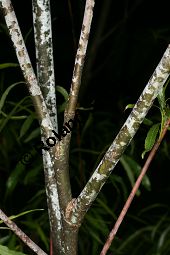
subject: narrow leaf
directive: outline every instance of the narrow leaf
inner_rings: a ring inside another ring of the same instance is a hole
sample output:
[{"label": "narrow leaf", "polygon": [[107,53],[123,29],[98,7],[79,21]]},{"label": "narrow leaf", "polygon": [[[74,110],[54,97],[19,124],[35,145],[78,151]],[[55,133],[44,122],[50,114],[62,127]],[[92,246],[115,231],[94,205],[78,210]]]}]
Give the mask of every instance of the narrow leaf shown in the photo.
[{"label": "narrow leaf", "polygon": [[2,63],[4,64],[0,64],[0,69],[3,69],[11,67],[17,67],[20,65],[16,63]]},{"label": "narrow leaf", "polygon": [[13,88],[17,85],[24,83],[25,82],[19,82],[15,83],[8,87],[3,94],[0,100],[0,112],[3,106],[7,96],[12,88]]},{"label": "narrow leaf", "polygon": [[10,175],[8,179],[6,184],[7,188],[6,196],[7,196],[12,193],[15,188],[19,182],[19,178],[20,179],[22,174],[24,173],[25,165],[24,165],[20,162],[19,161],[15,168]]},{"label": "narrow leaf", "polygon": [[[15,219],[22,216],[36,211],[41,211],[45,209],[32,209],[34,210],[30,210],[17,214],[18,215],[13,215],[9,217],[7,217],[11,220]],[[0,219],[0,224],[3,223],[2,219],[1,221]]]},{"label": "narrow leaf", "polygon": [[0,255],[27,255],[24,253],[11,250],[7,247],[2,245],[0,245]]},{"label": "narrow leaf", "polygon": [[24,143],[26,143],[40,135],[40,128],[36,128],[35,130],[31,132],[29,136],[24,140]]},{"label": "narrow leaf", "polygon": [[145,149],[143,153],[142,154],[142,158],[144,158],[145,153],[151,150],[153,146],[155,143],[159,129],[160,123],[156,123],[158,124],[154,124],[150,129],[147,134],[147,136],[145,140]]},{"label": "narrow leaf", "polygon": [[125,108],[125,110],[124,111],[128,109],[132,109],[133,108],[135,104],[128,104]]},{"label": "narrow leaf", "polygon": [[63,98],[64,96],[65,101],[67,101],[69,95],[68,94],[67,90],[64,88],[60,86],[56,86],[56,91],[58,91],[61,95],[62,93]]},{"label": "narrow leaf", "polygon": [[59,112],[63,112],[65,109],[67,103],[68,97],[69,96],[68,93],[65,88],[64,88],[60,86],[56,86],[56,90],[64,97],[64,101],[60,106],[59,104],[58,111]]},{"label": "narrow leaf", "polygon": [[20,137],[19,135],[20,138],[24,136],[30,127],[34,119],[32,115],[30,115],[24,122],[21,128],[20,133]]}]

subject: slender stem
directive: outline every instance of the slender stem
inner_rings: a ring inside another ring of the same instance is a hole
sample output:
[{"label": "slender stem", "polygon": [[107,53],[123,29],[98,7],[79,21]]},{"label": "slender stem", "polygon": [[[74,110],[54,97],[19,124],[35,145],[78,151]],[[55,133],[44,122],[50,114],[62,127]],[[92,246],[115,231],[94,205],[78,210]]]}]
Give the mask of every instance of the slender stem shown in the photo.
[{"label": "slender stem", "polygon": [[55,131],[58,132],[57,110],[56,103],[55,85],[54,64],[53,56],[52,33],[51,21],[50,6],[50,0],[32,0],[33,10],[33,20],[35,41],[36,51],[37,75],[38,79],[38,84],[40,85],[42,93],[46,103],[53,126]]},{"label": "slender stem", "polygon": [[83,22],[80,36],[78,48],[75,60],[75,64],[74,66],[72,82],[70,92],[68,103],[65,113],[65,122],[74,117],[77,103],[80,86],[81,82],[82,72],[84,65],[84,64],[86,53],[89,37],[89,36],[93,14],[93,10],[95,2],[94,0],[86,0]]},{"label": "slender stem", "polygon": [[[45,102],[47,106],[52,123],[55,131],[58,132],[58,127],[56,101],[55,87],[54,64],[53,57],[52,34],[50,4],[50,0],[32,0],[33,12],[33,19],[35,40],[36,52],[37,73],[37,77]],[[53,248],[52,250],[58,254],[63,251],[64,251],[65,247],[63,237],[63,228],[60,204],[59,203],[59,198],[56,179],[54,168],[54,163],[55,159],[51,157],[48,151],[43,151],[43,162],[45,178],[45,184],[47,197],[48,209],[50,222],[52,242]],[[41,132],[42,136],[42,142],[46,138],[43,136],[43,132]]]},{"label": "slender stem", "polygon": [[[70,132],[63,140],[56,145],[55,152],[55,169],[57,180],[57,184],[59,193],[59,197],[61,209],[61,213],[65,216],[64,221],[64,229],[65,247],[67,247],[66,255],[67,254],[77,255],[77,241],[79,225],[75,227],[67,221],[66,212],[67,206],[72,200],[71,190],[69,176],[69,151],[71,136]],[[80,38],[76,57],[75,62],[72,81],[68,103],[64,115],[64,123],[68,122],[74,119],[75,114],[80,86],[81,82],[82,72],[84,64],[86,52],[89,36],[93,14],[94,0],[86,0],[85,10]]]},{"label": "slender stem", "polygon": [[4,212],[0,209],[0,217],[1,219],[10,229],[11,230],[24,242],[27,246],[37,254],[40,255],[47,255],[47,253],[46,253],[37,245],[20,229],[17,225],[6,216]]},{"label": "slender stem", "polygon": [[[76,108],[81,81],[82,71],[83,69],[86,52],[89,36],[93,14],[94,0],[86,0],[85,10],[84,15],[81,33],[76,57],[75,62],[72,81],[69,98],[65,113],[64,119],[64,123],[68,122],[70,119],[74,119]],[[56,154],[55,152],[56,160],[56,172],[57,180],[59,191],[59,198],[61,198],[60,203],[64,214],[66,209],[66,208],[72,197],[71,192],[69,178],[69,168],[68,170],[69,162],[69,149],[71,136],[70,132],[56,147]]]},{"label": "slender stem", "polygon": [[108,238],[100,254],[101,255],[105,255],[110,247],[113,240],[125,216],[138,189],[146,172],[148,169],[163,139],[167,131],[170,124],[170,118],[166,123],[163,129],[160,137],[155,144],[152,149],[145,163],[137,180],[122,210],[113,228],[110,233]]},{"label": "slender stem", "polygon": [[74,224],[81,224],[85,214],[90,207],[92,203],[95,199],[119,160],[121,156],[132,139],[136,133],[140,125],[145,117],[153,102],[161,90],[169,75],[170,69],[170,44],[164,54],[161,60],[150,79],[148,83],[134,107],[131,113],[118,134],[113,142],[107,151],[105,155],[94,172],[86,185],[83,190],[80,194],[77,199],[71,215],[69,220]]}]

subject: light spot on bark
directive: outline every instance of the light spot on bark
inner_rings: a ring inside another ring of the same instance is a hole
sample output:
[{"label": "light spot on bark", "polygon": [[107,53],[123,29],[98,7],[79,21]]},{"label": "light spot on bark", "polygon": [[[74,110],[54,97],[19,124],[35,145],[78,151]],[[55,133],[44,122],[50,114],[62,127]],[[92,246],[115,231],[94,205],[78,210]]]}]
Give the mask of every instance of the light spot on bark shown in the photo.
[{"label": "light spot on bark", "polygon": [[30,92],[32,96],[42,95],[41,94],[41,92],[39,86],[35,84],[34,86],[30,86]]}]

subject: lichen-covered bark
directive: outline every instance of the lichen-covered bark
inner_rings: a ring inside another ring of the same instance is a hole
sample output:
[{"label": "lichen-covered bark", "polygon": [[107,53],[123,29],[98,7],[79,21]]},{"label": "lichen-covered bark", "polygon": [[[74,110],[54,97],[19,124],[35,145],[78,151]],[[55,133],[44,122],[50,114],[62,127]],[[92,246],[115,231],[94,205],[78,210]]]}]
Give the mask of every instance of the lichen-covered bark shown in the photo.
[{"label": "lichen-covered bark", "polygon": [[161,60],[150,79],[148,83],[134,107],[131,113],[123,126],[101,161],[88,182],[79,196],[76,201],[72,212],[70,215],[70,221],[74,224],[81,224],[82,221],[85,214],[90,207],[90,206],[97,196],[100,190],[104,184],[119,160],[124,151],[134,136],[156,97],[162,90],[163,86],[167,79],[169,75],[170,71],[170,44],[164,54]]},{"label": "lichen-covered bark", "polygon": [[94,0],[86,0],[83,22],[80,36],[78,48],[75,60],[75,63],[73,73],[72,82],[70,92],[69,99],[66,111],[65,112],[65,122],[66,122],[70,119],[74,118],[76,106],[77,104],[78,95],[80,87],[82,74],[82,70],[83,70],[86,53],[88,42],[90,31],[93,14],[93,10],[95,2]]},{"label": "lichen-covered bark", "polygon": [[56,178],[54,170],[54,164],[48,152],[45,152],[45,155],[43,155],[44,170],[45,178],[45,185],[47,197],[48,211],[50,223],[51,235],[53,247],[54,255],[57,254],[65,254],[65,246],[64,241],[63,228],[61,210],[59,202],[58,191],[57,187]]},{"label": "lichen-covered bark", "polygon": [[[53,55],[52,38],[51,16],[50,9],[50,0],[32,0],[33,12],[33,16],[34,32],[36,51],[37,75],[39,85],[41,88],[44,99],[48,109],[51,120],[54,130],[58,133],[57,111],[56,104],[55,84]],[[55,176],[54,166],[55,158],[50,156],[50,153],[47,151],[43,151],[43,162],[45,177],[45,185],[47,197],[48,209],[50,223],[53,251],[54,254],[64,254],[65,249],[65,245],[63,231],[63,227],[61,210],[61,206],[59,202],[61,196],[60,187],[61,186],[57,187],[56,174]],[[42,142],[45,138],[43,135],[42,131]]]},{"label": "lichen-covered bark", "polygon": [[[52,130],[56,129],[57,125],[55,113],[52,114],[52,119],[50,118],[48,110],[41,91],[39,86],[30,61],[25,45],[12,5],[10,0],[3,0],[1,2],[1,7],[3,11],[7,26],[8,27],[12,42],[13,42],[17,57],[25,79],[36,110],[40,124],[42,133],[44,140],[51,136],[52,136]],[[58,195],[57,191],[57,187],[55,179],[55,175],[53,167],[54,163],[54,157],[53,150],[50,150],[46,155],[44,162],[46,169],[45,177],[47,186],[47,194],[50,202],[50,209],[49,207],[51,219],[50,217],[53,232],[53,236],[57,237],[57,235],[61,235],[60,236],[58,243],[60,247],[60,252],[63,252],[62,238],[61,231],[62,227],[60,210],[59,209]],[[50,108],[50,112],[54,111],[54,105],[53,108]],[[53,96],[53,100],[54,102],[54,94]],[[52,79],[50,77],[50,82]]]},{"label": "lichen-covered bark", "polygon": [[[68,122],[70,119],[74,119],[77,103],[80,86],[81,82],[82,72],[84,65],[89,36],[91,25],[93,15],[93,11],[95,0],[86,0],[83,22],[80,36],[78,48],[75,60],[75,63],[73,73],[72,81],[69,98],[67,106],[65,111],[64,118],[64,123]],[[71,139],[71,134],[68,134],[62,142],[56,146],[56,151],[55,155],[56,157],[56,161],[59,167],[56,166],[56,172],[57,180],[61,186],[61,192],[65,192],[67,191],[62,191],[64,184],[68,182],[67,176],[61,176],[60,171],[63,171],[63,167],[69,171],[68,167],[70,139]],[[69,254],[76,255],[77,253],[77,237],[78,233],[79,225],[70,224],[65,214],[64,223],[65,242],[66,246],[66,254],[71,255]],[[66,211],[66,207],[70,201],[61,201],[62,204],[62,208],[64,208],[64,215]],[[67,159],[66,163],[63,159]],[[63,154],[63,157],[60,156]],[[71,201],[71,195],[70,198]]]},{"label": "lichen-covered bark", "polygon": [[49,111],[50,117],[55,131],[58,132],[57,114],[56,101],[55,87],[54,64],[53,57],[52,34],[51,21],[50,4],[49,0],[32,0],[33,8],[34,32],[36,51],[36,56],[37,70],[38,82],[41,88],[47,107]]},{"label": "lichen-covered bark", "polygon": [[37,80],[32,67],[26,48],[18,23],[12,4],[10,0],[2,0],[0,3],[10,35],[14,46],[19,63],[25,79],[27,83],[28,88],[34,104],[38,118],[42,127],[43,127],[43,131],[46,137],[49,137],[51,129],[52,130],[53,129],[46,105],[40,89],[38,85]]}]

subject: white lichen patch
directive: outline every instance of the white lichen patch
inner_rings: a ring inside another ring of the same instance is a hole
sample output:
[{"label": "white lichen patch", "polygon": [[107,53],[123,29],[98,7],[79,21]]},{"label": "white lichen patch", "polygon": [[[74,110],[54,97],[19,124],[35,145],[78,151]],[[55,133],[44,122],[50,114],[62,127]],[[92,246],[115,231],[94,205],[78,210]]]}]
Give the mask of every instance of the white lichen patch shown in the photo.
[{"label": "white lichen patch", "polygon": [[75,93],[73,89],[71,88],[70,92],[72,96],[75,96]]},{"label": "white lichen patch", "polygon": [[76,83],[78,79],[78,76],[73,76],[72,83]]},{"label": "white lichen patch", "polygon": [[84,55],[81,55],[77,56],[75,63],[76,64],[77,64],[81,66],[82,64],[82,58],[84,58]]},{"label": "white lichen patch", "polygon": [[100,174],[97,172],[96,172],[93,177],[93,179],[94,179],[98,182],[102,180],[102,179],[106,177],[106,175]]},{"label": "white lichen patch", "polygon": [[55,215],[58,220],[58,229],[62,229],[61,219],[61,215],[60,210],[59,201],[58,197],[57,188],[55,184],[51,184],[50,186],[50,190],[49,193],[50,191],[51,204],[53,208],[53,210],[55,213]]},{"label": "white lichen patch", "polygon": [[30,86],[30,89],[29,89],[32,96],[36,96],[41,95],[41,91],[38,85],[36,84],[32,85],[34,86]]},{"label": "white lichen patch", "polygon": [[41,126],[45,128],[48,128],[48,130],[51,125],[49,124],[51,124],[49,118],[50,117],[46,117],[42,119]]},{"label": "white lichen patch", "polygon": [[123,146],[127,145],[126,144],[124,141],[120,141],[120,145]]}]

